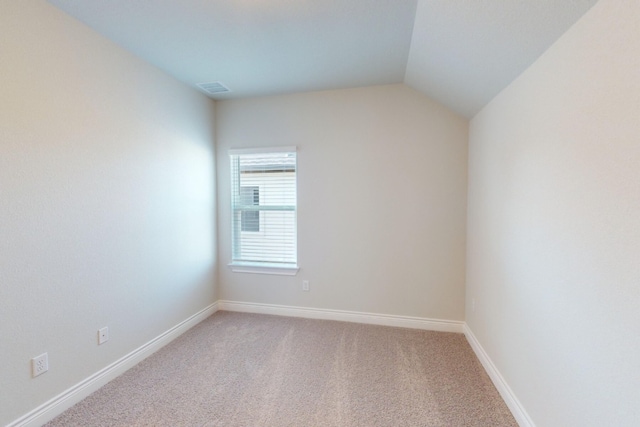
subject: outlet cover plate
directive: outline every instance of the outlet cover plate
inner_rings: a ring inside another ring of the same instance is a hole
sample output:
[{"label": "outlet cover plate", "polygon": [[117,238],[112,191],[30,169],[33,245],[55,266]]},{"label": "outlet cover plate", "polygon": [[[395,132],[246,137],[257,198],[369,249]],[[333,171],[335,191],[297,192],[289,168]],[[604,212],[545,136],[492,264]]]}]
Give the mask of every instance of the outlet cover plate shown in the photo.
[{"label": "outlet cover plate", "polygon": [[98,343],[99,345],[104,343],[108,341],[109,339],[109,332],[108,327],[104,327],[104,328],[99,329],[98,334]]},{"label": "outlet cover plate", "polygon": [[44,353],[40,355],[31,359],[32,371],[32,375],[34,378],[48,371],[48,353]]}]

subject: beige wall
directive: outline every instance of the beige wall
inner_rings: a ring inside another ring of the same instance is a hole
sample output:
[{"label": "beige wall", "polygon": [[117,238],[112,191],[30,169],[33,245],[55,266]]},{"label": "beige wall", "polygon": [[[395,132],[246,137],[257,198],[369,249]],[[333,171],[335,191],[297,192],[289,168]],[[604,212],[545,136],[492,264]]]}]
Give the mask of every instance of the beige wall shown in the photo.
[{"label": "beige wall", "polygon": [[[215,206],[214,201],[213,102],[151,67],[43,1],[2,1],[0,8],[0,425],[5,425],[106,366],[215,301]],[[34,379],[30,378],[30,358],[48,351],[50,371]],[[97,347],[97,329],[104,326],[110,327],[111,337],[107,344]]]},{"label": "beige wall", "polygon": [[640,3],[636,0],[601,0],[531,67],[477,115],[470,124],[469,195],[466,314],[468,324],[537,426],[640,426]]},{"label": "beige wall", "polygon": [[[226,300],[460,320],[464,318],[464,272],[466,207],[467,121],[404,85],[385,86],[221,102],[216,106],[219,222],[219,298]],[[298,146],[298,248],[300,271],[296,277],[272,276],[231,272],[226,266],[230,261],[230,225],[229,148]],[[311,292],[301,291],[301,280],[310,280]]]}]

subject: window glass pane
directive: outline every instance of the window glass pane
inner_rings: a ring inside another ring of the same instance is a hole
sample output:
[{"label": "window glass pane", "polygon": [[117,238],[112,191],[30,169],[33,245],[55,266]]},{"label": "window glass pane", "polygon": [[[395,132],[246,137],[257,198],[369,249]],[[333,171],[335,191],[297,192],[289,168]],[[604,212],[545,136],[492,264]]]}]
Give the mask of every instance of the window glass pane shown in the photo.
[{"label": "window glass pane", "polygon": [[[260,232],[260,211],[253,211],[241,210],[241,232]],[[259,206],[259,187],[255,186],[240,186],[240,204],[243,206]]]},{"label": "window glass pane", "polygon": [[296,152],[291,152],[259,153],[231,155],[232,177],[232,245],[233,261],[265,263],[297,264],[296,213]]}]

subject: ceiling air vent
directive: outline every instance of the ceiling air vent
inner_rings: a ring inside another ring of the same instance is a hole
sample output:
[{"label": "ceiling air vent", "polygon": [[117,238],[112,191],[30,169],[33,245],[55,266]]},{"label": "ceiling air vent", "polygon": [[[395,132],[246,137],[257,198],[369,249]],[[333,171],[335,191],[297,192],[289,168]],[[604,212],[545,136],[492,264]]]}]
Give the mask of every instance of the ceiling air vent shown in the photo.
[{"label": "ceiling air vent", "polygon": [[202,83],[198,83],[197,86],[209,94],[213,95],[217,94],[230,92],[230,89],[220,82],[216,81],[217,82]]}]

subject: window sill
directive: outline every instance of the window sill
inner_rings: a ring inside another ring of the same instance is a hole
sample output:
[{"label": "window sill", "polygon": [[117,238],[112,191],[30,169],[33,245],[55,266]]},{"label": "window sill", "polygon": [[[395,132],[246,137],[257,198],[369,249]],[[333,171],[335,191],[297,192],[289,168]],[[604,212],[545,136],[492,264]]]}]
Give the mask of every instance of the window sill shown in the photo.
[{"label": "window sill", "polygon": [[286,266],[276,264],[262,263],[241,263],[237,262],[228,264],[232,271],[238,273],[265,274],[276,275],[295,276],[300,268],[296,265]]}]

